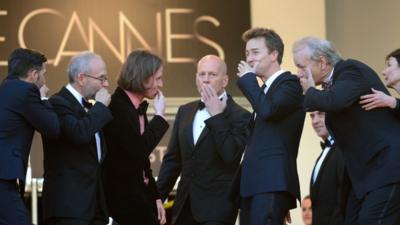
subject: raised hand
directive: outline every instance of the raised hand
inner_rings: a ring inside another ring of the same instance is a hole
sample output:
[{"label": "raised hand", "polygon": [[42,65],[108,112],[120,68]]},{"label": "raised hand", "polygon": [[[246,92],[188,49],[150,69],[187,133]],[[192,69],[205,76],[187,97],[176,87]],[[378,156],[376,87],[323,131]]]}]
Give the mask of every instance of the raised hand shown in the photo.
[{"label": "raised hand", "polygon": [[246,62],[242,60],[238,65],[238,71],[237,75],[238,77],[242,77],[245,73],[250,72],[251,72],[255,73],[255,69],[257,65],[257,64],[252,67]]},{"label": "raised hand", "polygon": [[222,102],[219,98],[219,97],[214,89],[209,85],[203,84],[201,88],[201,96],[203,100],[208,112],[213,116],[217,114],[222,113],[225,109],[226,108],[227,96],[223,96]]},{"label": "raised hand", "polygon": [[165,110],[166,106],[166,101],[164,96],[162,92],[160,90],[154,99],[154,106],[155,114],[160,116],[164,117]]},{"label": "raised hand", "polygon": [[106,88],[103,88],[101,89],[97,92],[95,96],[95,100],[102,103],[106,106],[108,106],[111,100],[111,96]]}]

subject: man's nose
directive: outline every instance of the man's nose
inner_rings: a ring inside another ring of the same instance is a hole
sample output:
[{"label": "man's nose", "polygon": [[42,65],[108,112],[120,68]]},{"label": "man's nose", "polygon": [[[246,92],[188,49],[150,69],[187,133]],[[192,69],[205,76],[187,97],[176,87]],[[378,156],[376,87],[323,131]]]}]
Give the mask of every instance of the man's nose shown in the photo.
[{"label": "man's nose", "polygon": [[108,80],[106,80],[102,82],[102,86],[104,87],[108,87],[109,85],[109,84]]}]

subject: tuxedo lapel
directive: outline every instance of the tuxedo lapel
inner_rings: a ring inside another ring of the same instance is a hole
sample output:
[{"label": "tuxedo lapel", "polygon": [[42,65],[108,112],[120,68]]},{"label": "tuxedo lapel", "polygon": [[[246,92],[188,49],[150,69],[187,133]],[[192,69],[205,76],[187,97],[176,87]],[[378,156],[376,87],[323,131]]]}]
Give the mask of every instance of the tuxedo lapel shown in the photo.
[{"label": "tuxedo lapel", "polygon": [[[328,153],[324,159],[321,165],[315,181],[312,185],[315,187],[317,187],[319,186],[321,174],[323,174],[326,167],[327,163],[329,160],[329,159],[333,153],[335,146],[332,146]],[[322,151],[319,157],[318,156],[317,163],[318,161],[322,155]],[[314,171],[313,172],[314,174]],[[317,189],[318,191],[318,188]]]},{"label": "tuxedo lapel", "polygon": [[184,129],[184,133],[186,136],[187,141],[192,149],[194,148],[193,129],[193,125],[194,117],[197,111],[197,108],[199,101],[196,101],[191,104],[186,115]]},{"label": "tuxedo lapel", "polygon": [[273,81],[268,90],[267,95],[271,95],[279,85],[281,82],[285,80],[287,75],[288,75],[292,76],[290,72],[285,72],[281,74]]},{"label": "tuxedo lapel", "polygon": [[77,114],[82,117],[82,116],[86,115],[86,112],[81,104],[72,94],[69,90],[64,87],[63,87],[58,94],[63,97],[69,102],[70,102],[72,109],[72,111],[76,113]]},{"label": "tuxedo lapel", "polygon": [[[81,118],[85,116],[86,116],[87,113],[81,104],[72,94],[69,90],[64,87],[63,87],[58,94],[60,96],[66,99],[71,105],[71,110]],[[95,160],[98,161],[97,150],[97,148],[95,136],[93,136],[92,140],[91,138],[91,143],[93,147],[92,151],[91,151],[93,156],[97,159]],[[100,142],[103,142],[103,139],[101,135],[100,136],[101,139]],[[102,148],[101,152],[102,151],[103,151],[103,144],[101,144]],[[103,158],[103,153],[102,154],[101,158],[102,156]]]}]

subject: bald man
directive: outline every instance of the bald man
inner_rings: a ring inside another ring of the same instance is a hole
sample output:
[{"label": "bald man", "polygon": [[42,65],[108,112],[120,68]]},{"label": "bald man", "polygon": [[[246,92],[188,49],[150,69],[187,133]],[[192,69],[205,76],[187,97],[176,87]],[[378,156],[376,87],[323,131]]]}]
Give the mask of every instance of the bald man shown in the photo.
[{"label": "bald man", "polygon": [[157,183],[161,197],[165,199],[173,188],[178,176],[181,176],[174,204],[172,224],[181,225],[213,225],[234,224],[237,213],[237,208],[229,199],[229,189],[236,170],[239,166],[240,160],[243,153],[247,136],[247,123],[250,117],[250,113],[238,105],[224,90],[228,83],[227,67],[224,61],[215,55],[207,55],[200,60],[197,65],[196,84],[201,99],[191,102],[180,107],[177,113],[173,131],[167,151],[162,163]]}]

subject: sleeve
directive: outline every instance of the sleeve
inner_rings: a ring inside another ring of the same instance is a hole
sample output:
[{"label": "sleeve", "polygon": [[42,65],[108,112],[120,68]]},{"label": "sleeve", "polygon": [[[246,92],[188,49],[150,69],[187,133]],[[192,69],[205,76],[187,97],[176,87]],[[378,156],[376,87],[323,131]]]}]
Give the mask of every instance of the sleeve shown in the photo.
[{"label": "sleeve", "polygon": [[108,108],[103,104],[98,102],[87,112],[86,116],[82,117],[78,117],[72,109],[71,105],[68,101],[63,98],[59,96],[55,96],[49,99],[58,115],[61,122],[61,133],[64,138],[77,144],[88,143],[92,140],[96,132],[100,131],[108,122],[112,120],[112,115]]},{"label": "sleeve", "polygon": [[[227,115],[227,113],[221,113],[211,117],[205,121],[207,127],[210,131],[215,142],[217,146],[218,153],[222,159],[226,163],[231,163],[235,162],[241,158],[243,152],[245,147],[248,134],[247,124],[250,117],[250,113],[243,109],[242,111],[237,110],[230,113],[231,115]],[[229,119],[234,118],[236,119]]]},{"label": "sleeve", "polygon": [[247,73],[238,80],[238,86],[252,106],[258,117],[262,118],[265,120],[274,120],[282,118],[301,107],[302,97],[303,99],[302,90],[299,81],[296,77],[292,77],[279,82],[278,86],[274,89],[272,94],[265,94],[263,90],[259,86],[256,79],[256,75],[253,73]]},{"label": "sleeve", "polygon": [[42,101],[38,89],[33,86],[27,91],[26,97],[25,95],[23,100],[24,104],[24,107],[22,112],[24,116],[33,127],[39,132],[43,135],[50,138],[57,138],[60,133],[60,124],[57,115],[53,110],[53,108],[50,103],[46,100]]},{"label": "sleeve", "polygon": [[181,154],[179,143],[179,123],[181,116],[181,108],[179,108],[176,117],[174,124],[172,133],[169,144],[168,143],[167,151],[163,158],[162,163],[157,181],[158,188],[162,201],[165,201],[169,194],[172,190],[175,184],[175,183],[181,172],[182,163],[181,158]]},{"label": "sleeve", "polygon": [[338,75],[334,82],[334,85],[328,90],[318,90],[312,87],[308,89],[305,95],[304,104],[306,111],[315,111],[315,110],[327,112],[335,112],[340,111],[346,108],[359,101],[359,97],[363,94],[370,90],[370,87],[365,84],[367,83],[363,81],[360,72],[355,68],[349,67]]}]

